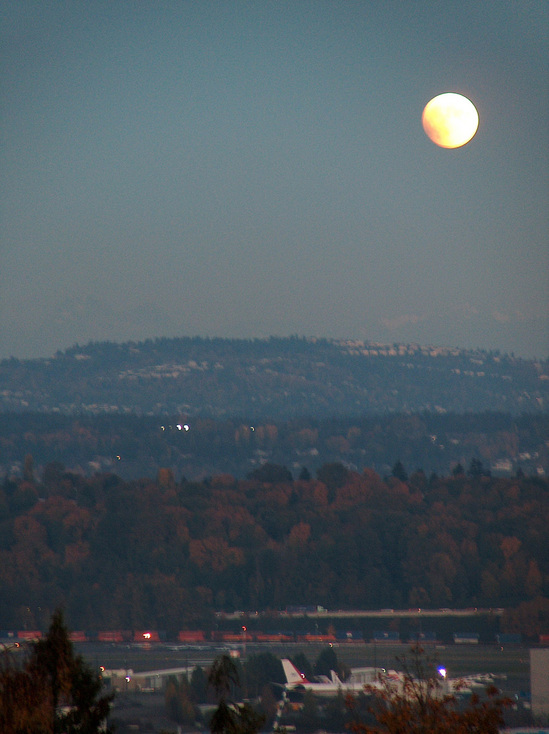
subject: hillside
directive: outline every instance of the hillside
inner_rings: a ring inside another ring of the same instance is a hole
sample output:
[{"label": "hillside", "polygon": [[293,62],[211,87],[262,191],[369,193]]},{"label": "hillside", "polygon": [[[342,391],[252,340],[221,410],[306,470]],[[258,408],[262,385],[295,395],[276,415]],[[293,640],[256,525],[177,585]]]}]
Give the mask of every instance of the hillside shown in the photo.
[{"label": "hillside", "polygon": [[385,476],[399,460],[408,472],[421,468],[428,476],[433,472],[442,475],[452,472],[460,465],[466,470],[473,461],[481,461],[485,470],[495,475],[549,475],[549,412],[516,416],[500,413],[458,414],[425,413],[413,415],[397,414],[348,417],[306,418],[283,421],[261,420],[252,423],[244,418],[224,419],[173,416],[97,415],[71,415],[26,412],[0,414],[0,477],[24,475],[26,466],[32,463],[34,476],[43,476],[51,463],[63,464],[70,472],[89,476],[101,471],[114,472],[124,479],[155,478],[160,468],[169,468],[176,478],[198,479],[226,472],[241,479],[265,463],[286,466],[296,478],[306,471],[313,475],[323,463],[340,462],[359,472],[368,466]]},{"label": "hillside", "polygon": [[94,343],[60,352],[50,359],[23,360],[11,359],[0,362],[0,412],[59,412],[65,414],[199,415],[206,417],[245,416],[248,420],[343,416],[396,413],[502,411],[513,415],[546,411],[549,405],[549,362],[520,359],[499,353],[406,345],[386,345],[346,340],[321,340],[292,337],[248,340],[185,338],[148,340],[141,343]]},{"label": "hillside", "polygon": [[513,607],[527,602],[535,611],[531,619],[521,618],[519,630],[532,635],[549,632],[547,615],[538,616],[537,599],[548,594],[549,562],[546,531],[549,523],[549,480],[523,477],[511,479],[466,475],[428,479],[419,471],[405,481],[392,477],[384,481],[374,471],[351,472],[338,465],[324,465],[313,479],[293,481],[282,475],[271,481],[255,478],[239,481],[225,474],[203,482],[176,482],[169,471],[160,471],[158,479],[127,482],[107,473],[89,478],[50,470],[40,483],[31,478],[5,481],[0,489],[0,628],[41,628],[55,607],[62,604],[76,629],[164,629],[172,632],[197,625],[215,610],[277,610],[292,605],[322,605],[331,609],[475,607]]}]

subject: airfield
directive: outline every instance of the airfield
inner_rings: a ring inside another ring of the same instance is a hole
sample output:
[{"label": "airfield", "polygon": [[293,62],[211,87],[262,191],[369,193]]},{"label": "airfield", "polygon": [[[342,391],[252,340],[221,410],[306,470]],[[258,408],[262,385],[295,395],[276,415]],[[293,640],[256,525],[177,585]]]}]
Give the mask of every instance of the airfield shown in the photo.
[{"label": "airfield", "polygon": [[[244,659],[251,655],[268,651],[280,658],[293,656],[302,652],[313,663],[326,645],[315,644],[287,643],[281,645],[265,644],[252,644],[227,646],[207,645],[177,645],[160,643],[130,644],[81,643],[74,646],[96,671],[102,667],[108,670],[132,670],[134,674],[144,671],[161,671],[169,669],[189,669],[189,674],[195,666],[207,668],[218,655],[229,653]],[[449,677],[453,678],[492,673],[495,685],[507,696],[524,698],[528,696],[530,687],[529,653],[527,646],[519,645],[426,645],[425,649],[428,656],[447,669]],[[402,670],[402,665],[398,660],[410,655],[410,644],[375,643],[331,643],[339,661],[350,668],[369,667]]]},{"label": "airfield", "polygon": [[[313,664],[327,644],[304,643],[225,645],[208,644],[196,645],[185,645],[169,643],[149,643],[131,644],[86,642],[76,644],[75,649],[98,671],[102,668],[119,671],[118,688],[112,715],[122,733],[133,731],[174,731],[174,724],[167,719],[162,684],[171,672],[177,675],[191,674],[195,665],[206,669],[217,656],[226,653],[245,659],[254,654],[269,652],[280,658],[291,657],[303,652]],[[427,655],[446,668],[449,678],[488,674],[493,676],[492,680],[502,693],[515,701],[520,724],[528,719],[530,687],[529,652],[528,646],[464,645],[425,645]],[[350,668],[373,667],[402,670],[399,660],[410,654],[410,644],[374,643],[347,643],[331,643],[339,661]],[[155,682],[158,687],[153,690],[150,685],[155,670],[158,676]],[[126,685],[124,671],[131,671],[132,681]],[[148,673],[142,678],[139,673]]]}]

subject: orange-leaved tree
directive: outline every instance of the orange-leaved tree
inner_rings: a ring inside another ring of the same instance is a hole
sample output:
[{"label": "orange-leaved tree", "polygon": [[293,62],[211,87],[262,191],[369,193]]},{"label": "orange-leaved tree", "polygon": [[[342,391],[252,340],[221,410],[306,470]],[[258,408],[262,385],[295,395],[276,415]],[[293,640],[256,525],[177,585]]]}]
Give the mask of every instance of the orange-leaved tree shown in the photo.
[{"label": "orange-leaved tree", "polygon": [[[447,692],[433,661],[426,656],[422,648],[417,645],[412,648],[410,657],[398,659],[403,668],[403,674],[397,678],[381,675],[375,685],[367,686],[366,693],[372,695],[373,702],[370,708],[376,723],[368,724],[356,720],[349,726],[353,734],[498,734],[503,723],[503,711],[511,702],[499,695],[499,691],[493,686],[487,687],[483,696],[473,693],[467,702],[460,700],[459,695]],[[348,704],[352,709],[353,703],[351,699]]]}]

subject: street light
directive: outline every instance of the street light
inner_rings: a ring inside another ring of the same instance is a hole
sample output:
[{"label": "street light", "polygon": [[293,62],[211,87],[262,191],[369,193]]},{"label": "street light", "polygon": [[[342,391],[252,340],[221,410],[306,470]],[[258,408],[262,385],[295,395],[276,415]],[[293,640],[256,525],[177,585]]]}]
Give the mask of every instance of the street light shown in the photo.
[{"label": "street light", "polygon": [[442,666],[438,668],[438,672],[440,676],[442,679],[442,691],[445,696],[448,692],[447,670],[446,668]]}]

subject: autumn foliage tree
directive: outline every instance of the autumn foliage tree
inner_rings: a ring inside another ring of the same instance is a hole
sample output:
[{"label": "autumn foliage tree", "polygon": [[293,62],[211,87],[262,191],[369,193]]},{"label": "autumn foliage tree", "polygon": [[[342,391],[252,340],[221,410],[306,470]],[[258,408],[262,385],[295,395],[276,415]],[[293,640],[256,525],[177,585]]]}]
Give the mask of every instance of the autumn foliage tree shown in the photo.
[{"label": "autumn foliage tree", "polygon": [[432,660],[428,659],[420,646],[413,646],[410,659],[400,658],[404,671],[403,679],[398,683],[386,677],[380,677],[381,687],[373,686],[367,687],[367,691],[373,695],[374,701],[370,709],[377,723],[368,725],[356,720],[349,726],[353,734],[498,734],[504,722],[503,711],[512,702],[499,696],[498,690],[493,686],[487,687],[484,698],[474,693],[466,705],[462,705],[457,696],[446,692]]},{"label": "autumn foliage tree", "polygon": [[[314,479],[290,481],[239,480],[226,475],[200,481],[173,483],[171,477],[125,481],[111,474],[72,478],[54,471],[46,484],[10,478],[0,486],[0,628],[38,630],[61,603],[79,630],[158,628],[172,637],[183,627],[213,629],[212,610],[279,609],[298,604],[343,608],[515,607],[549,596],[549,557],[546,551],[549,520],[549,478],[540,477],[507,478],[465,475],[427,478],[416,471],[406,483],[395,477],[382,478],[369,468],[360,473],[331,462]],[[546,633],[545,617],[522,626],[522,614],[506,629],[530,635]]]},{"label": "autumn foliage tree", "polygon": [[42,685],[37,683],[35,676],[29,670],[20,668],[11,651],[5,648],[0,655],[0,730],[5,734],[22,734],[26,732],[52,732],[52,713],[51,704],[47,697],[43,695]]}]

